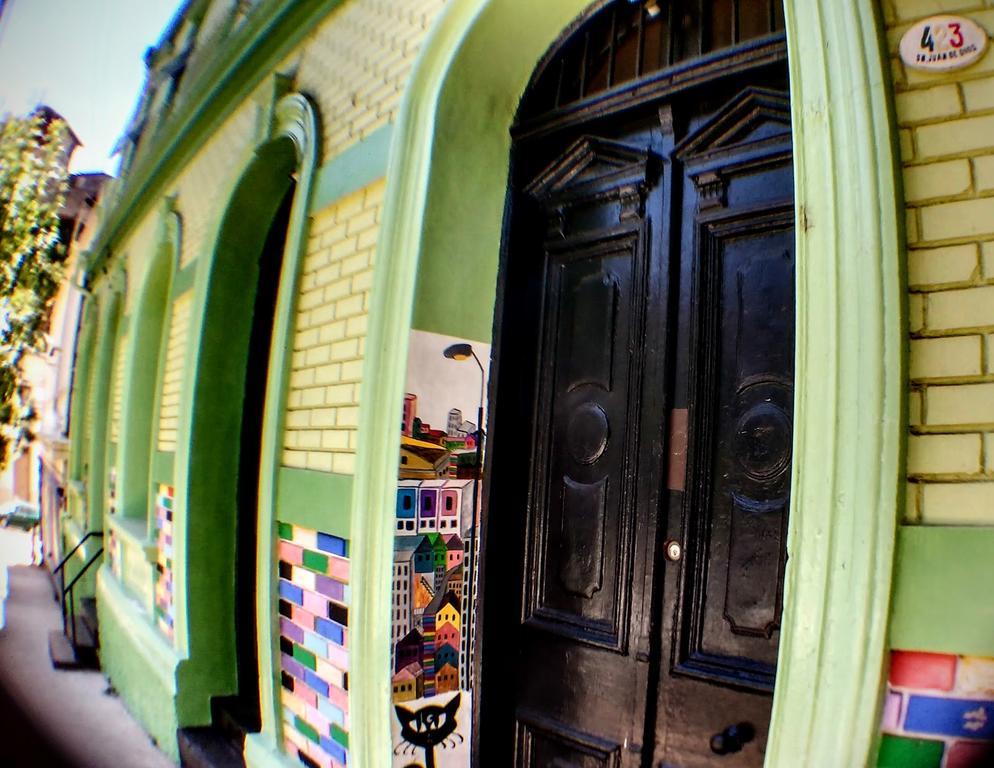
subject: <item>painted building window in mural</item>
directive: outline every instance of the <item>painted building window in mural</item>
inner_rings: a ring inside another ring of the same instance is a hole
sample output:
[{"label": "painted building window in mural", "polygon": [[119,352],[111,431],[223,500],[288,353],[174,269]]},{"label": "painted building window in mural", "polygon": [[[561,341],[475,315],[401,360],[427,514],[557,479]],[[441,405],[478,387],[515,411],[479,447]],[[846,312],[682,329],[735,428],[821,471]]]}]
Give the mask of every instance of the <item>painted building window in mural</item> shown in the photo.
[{"label": "painted building window in mural", "polygon": [[408,368],[408,390],[402,408],[399,471],[394,523],[395,537],[392,589],[392,677],[394,765],[398,767],[468,766],[472,696],[472,651],[475,627],[475,606],[481,470],[485,437],[482,428],[489,345],[414,330],[411,339]]}]

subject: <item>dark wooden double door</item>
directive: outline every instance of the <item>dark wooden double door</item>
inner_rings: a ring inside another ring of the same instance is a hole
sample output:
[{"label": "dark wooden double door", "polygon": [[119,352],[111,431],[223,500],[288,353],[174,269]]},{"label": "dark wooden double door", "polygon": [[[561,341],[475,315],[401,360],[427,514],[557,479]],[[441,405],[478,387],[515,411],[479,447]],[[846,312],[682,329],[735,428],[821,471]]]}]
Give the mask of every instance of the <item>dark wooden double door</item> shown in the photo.
[{"label": "dark wooden double door", "polygon": [[760,766],[765,750],[779,638],[790,473],[794,335],[794,223],[789,106],[785,68],[771,67],[744,77],[728,78],[580,124],[516,139],[504,259],[484,577],[479,764],[544,768]]}]

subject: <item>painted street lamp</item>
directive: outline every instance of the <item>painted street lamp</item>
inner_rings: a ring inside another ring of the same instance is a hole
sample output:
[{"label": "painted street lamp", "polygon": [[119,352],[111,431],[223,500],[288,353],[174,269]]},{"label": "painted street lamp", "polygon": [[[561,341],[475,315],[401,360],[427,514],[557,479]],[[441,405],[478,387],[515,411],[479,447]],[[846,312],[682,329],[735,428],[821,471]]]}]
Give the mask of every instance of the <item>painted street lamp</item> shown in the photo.
[{"label": "painted street lamp", "polygon": [[[468,625],[465,629],[467,640],[467,656],[471,657],[474,642],[475,628],[475,607],[473,602],[474,586],[476,578],[477,520],[479,513],[479,498],[482,491],[482,462],[484,433],[485,371],[472,346],[467,343],[458,343],[448,346],[443,352],[443,357],[458,361],[464,361],[472,358],[479,368],[481,380],[477,419],[475,484],[473,491],[472,518],[470,530],[469,561],[467,565],[469,572],[466,598]],[[467,674],[466,689],[471,690],[471,675]]]}]

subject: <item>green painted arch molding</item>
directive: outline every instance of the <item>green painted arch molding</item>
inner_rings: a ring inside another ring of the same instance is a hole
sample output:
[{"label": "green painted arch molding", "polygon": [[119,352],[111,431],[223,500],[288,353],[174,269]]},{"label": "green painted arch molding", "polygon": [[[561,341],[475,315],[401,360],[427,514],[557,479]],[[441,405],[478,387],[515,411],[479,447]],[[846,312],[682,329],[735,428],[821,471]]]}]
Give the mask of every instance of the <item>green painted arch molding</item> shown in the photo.
[{"label": "green painted arch molding", "polygon": [[[850,768],[872,763],[876,746],[896,522],[899,507],[903,428],[903,299],[894,138],[880,20],[873,0],[789,0],[785,3],[792,93],[797,227],[797,330],[794,465],[785,609],[767,765],[786,768],[807,764]],[[389,623],[392,514],[399,434],[390,402],[399,404],[404,393],[407,345],[420,269],[456,253],[473,253],[481,275],[497,264],[510,146],[508,130],[518,101],[536,64],[561,31],[589,5],[585,0],[452,0],[426,42],[405,95],[391,149],[383,227],[377,254],[365,371],[376,371],[364,381],[354,495],[353,548],[364,556],[354,564],[355,625],[352,656],[353,758],[360,767],[386,765],[390,740]]]},{"label": "green painted arch molding", "polygon": [[106,445],[109,433],[111,386],[123,292],[123,271],[116,271],[101,294],[100,308],[86,393],[88,414],[86,418],[90,424],[90,432],[87,436],[88,444],[85,448],[88,463],[85,468],[86,494],[86,517],[83,530],[102,530],[107,456]]},{"label": "green painted arch molding", "polygon": [[175,198],[166,198],[160,218],[158,242],[153,256],[142,277],[134,311],[131,331],[127,337],[128,380],[122,395],[121,444],[119,448],[118,509],[121,517],[141,520],[147,532],[152,530],[150,496],[150,467],[155,452],[153,443],[158,405],[157,389],[163,373],[168,336],[171,291],[180,253],[182,222],[174,207]]}]

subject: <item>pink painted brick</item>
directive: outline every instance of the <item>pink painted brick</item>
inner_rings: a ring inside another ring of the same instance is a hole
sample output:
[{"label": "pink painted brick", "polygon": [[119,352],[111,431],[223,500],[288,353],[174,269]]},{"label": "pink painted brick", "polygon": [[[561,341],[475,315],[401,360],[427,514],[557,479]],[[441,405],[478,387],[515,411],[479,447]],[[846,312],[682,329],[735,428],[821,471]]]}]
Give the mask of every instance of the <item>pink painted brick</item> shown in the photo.
[{"label": "pink painted brick", "polygon": [[330,737],[330,723],[327,718],[318,711],[315,705],[309,705],[305,708],[307,713],[305,718],[309,724],[317,730],[321,735]]},{"label": "pink painted brick", "polygon": [[948,748],[946,757],[945,768],[986,768],[994,764],[994,743],[990,742],[956,741]]},{"label": "pink painted brick", "polygon": [[316,593],[305,590],[303,592],[303,608],[316,616],[327,616],[328,599],[323,596]]},{"label": "pink painted brick", "polygon": [[952,655],[920,652],[900,651],[892,651],[889,679],[892,686],[926,690],[952,691],[955,681],[957,657]]},{"label": "pink painted brick", "polygon": [[348,707],[348,696],[347,692],[337,687],[331,686],[329,689],[329,693],[328,697],[329,701],[344,711],[346,711]]},{"label": "pink painted brick", "polygon": [[294,623],[301,627],[310,631],[314,631],[314,617],[311,613],[296,605],[291,605],[291,618]]},{"label": "pink painted brick", "polygon": [[303,549],[300,547],[285,541],[280,541],[278,548],[279,558],[284,561],[293,565],[301,565],[303,561]]},{"label": "pink painted brick", "polygon": [[295,694],[302,700],[311,707],[317,707],[317,694],[312,690],[303,685],[295,686]]},{"label": "pink painted brick", "polygon": [[335,556],[329,556],[328,569],[327,574],[333,578],[348,584],[350,571],[349,560]]},{"label": "pink painted brick", "polygon": [[899,732],[903,699],[903,696],[899,693],[889,690],[886,697],[883,712],[882,723],[881,727],[884,732],[893,733]]},{"label": "pink painted brick", "polygon": [[964,656],[960,658],[956,686],[957,693],[972,697],[994,700],[994,659],[971,656]]},{"label": "pink painted brick", "polygon": [[348,651],[330,642],[326,658],[329,663],[346,672],[349,667],[349,656]]}]

